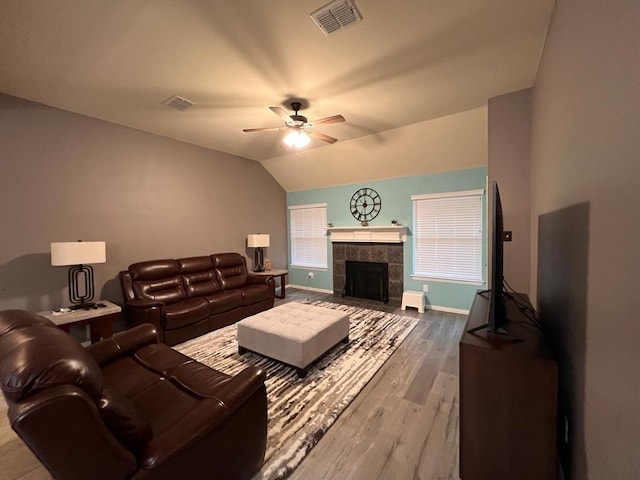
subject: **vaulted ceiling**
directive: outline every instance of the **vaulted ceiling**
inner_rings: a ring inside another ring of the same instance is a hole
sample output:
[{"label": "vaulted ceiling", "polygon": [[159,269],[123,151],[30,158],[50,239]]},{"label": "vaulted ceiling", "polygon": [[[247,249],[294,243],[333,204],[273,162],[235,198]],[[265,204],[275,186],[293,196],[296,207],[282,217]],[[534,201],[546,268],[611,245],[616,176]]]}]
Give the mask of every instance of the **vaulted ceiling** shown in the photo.
[{"label": "vaulted ceiling", "polygon": [[[0,4],[0,92],[258,161],[292,157],[281,143],[283,132],[243,133],[242,128],[283,126],[282,120],[267,108],[278,105],[288,110],[291,99],[302,99],[305,108],[301,113],[312,119],[342,113],[347,122],[320,126],[318,130],[340,140],[333,146],[314,139],[308,148],[328,152],[341,143],[362,138],[484,106],[488,98],[533,85],[553,6],[554,0],[358,0],[354,3],[363,20],[327,37],[310,18],[310,14],[329,2],[322,0],[55,0],[3,0]],[[195,102],[194,106],[180,112],[161,103],[174,94]]]}]

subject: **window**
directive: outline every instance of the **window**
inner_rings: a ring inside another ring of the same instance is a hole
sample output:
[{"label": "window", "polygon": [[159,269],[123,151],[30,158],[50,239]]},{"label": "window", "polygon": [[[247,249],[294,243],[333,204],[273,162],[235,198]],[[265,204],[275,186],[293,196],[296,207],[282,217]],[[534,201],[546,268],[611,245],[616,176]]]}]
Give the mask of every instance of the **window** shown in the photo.
[{"label": "window", "polygon": [[326,204],[317,204],[313,205],[307,205],[293,206],[289,207],[290,211],[290,234],[291,256],[291,264],[295,266],[315,268],[327,268],[327,238],[326,234],[327,226],[327,211]]},{"label": "window", "polygon": [[482,283],[482,190],[474,190],[439,194],[412,196],[414,215],[414,276],[462,282]]}]

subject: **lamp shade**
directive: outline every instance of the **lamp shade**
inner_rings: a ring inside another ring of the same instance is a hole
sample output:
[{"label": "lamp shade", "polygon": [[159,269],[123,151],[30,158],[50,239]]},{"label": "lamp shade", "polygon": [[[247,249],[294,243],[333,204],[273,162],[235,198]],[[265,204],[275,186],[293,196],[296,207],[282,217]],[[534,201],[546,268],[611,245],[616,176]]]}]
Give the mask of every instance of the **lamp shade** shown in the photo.
[{"label": "lamp shade", "polygon": [[259,247],[270,247],[270,238],[269,234],[249,234],[247,238],[247,243],[248,247],[256,248]]},{"label": "lamp shade", "polygon": [[88,242],[79,241],[75,242],[51,242],[51,265],[56,266],[82,265],[85,264],[106,263],[106,243],[102,241]]}]

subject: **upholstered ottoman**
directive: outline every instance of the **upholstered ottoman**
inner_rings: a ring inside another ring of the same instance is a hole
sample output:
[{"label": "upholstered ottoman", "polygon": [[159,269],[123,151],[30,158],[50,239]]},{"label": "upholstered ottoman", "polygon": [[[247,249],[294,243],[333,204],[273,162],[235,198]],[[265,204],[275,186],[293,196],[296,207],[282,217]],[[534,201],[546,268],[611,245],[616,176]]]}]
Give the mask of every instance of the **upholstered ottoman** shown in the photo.
[{"label": "upholstered ottoman", "polygon": [[341,341],[348,343],[349,327],[349,316],[344,312],[327,308],[291,302],[243,319],[237,323],[237,336],[239,353],[242,354],[249,350],[296,367],[300,377],[305,377],[310,367],[329,350]]}]

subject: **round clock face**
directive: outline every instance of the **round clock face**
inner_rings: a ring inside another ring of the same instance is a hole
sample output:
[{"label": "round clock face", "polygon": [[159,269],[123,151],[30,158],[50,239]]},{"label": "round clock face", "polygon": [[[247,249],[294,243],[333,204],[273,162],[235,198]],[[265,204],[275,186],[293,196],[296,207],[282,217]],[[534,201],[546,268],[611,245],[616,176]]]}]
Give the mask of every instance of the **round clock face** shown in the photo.
[{"label": "round clock face", "polygon": [[355,219],[364,224],[374,219],[379,213],[381,209],[381,197],[375,190],[365,187],[355,192],[350,201],[350,210]]}]

